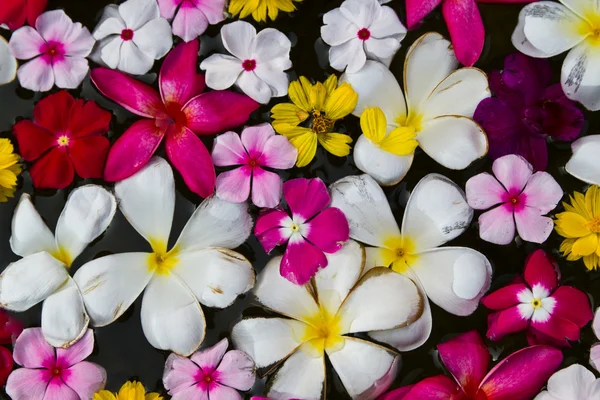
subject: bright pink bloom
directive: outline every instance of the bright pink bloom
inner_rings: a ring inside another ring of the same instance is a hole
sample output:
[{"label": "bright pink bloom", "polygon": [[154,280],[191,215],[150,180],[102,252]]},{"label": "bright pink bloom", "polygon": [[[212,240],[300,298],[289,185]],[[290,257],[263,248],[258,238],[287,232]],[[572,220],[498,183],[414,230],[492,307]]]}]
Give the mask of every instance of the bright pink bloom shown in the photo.
[{"label": "bright pink bloom", "polygon": [[10,350],[4,347],[0,346],[0,386],[4,386],[6,383],[8,377],[12,371],[13,367],[13,356]]},{"label": "bright pink bloom", "polygon": [[73,182],[75,171],[81,178],[101,178],[110,146],[109,140],[103,135],[108,132],[112,114],[101,108],[93,101],[76,100],[66,91],[60,91],[39,101],[34,108],[34,121],[23,120],[14,125],[13,132],[19,144],[20,153],[24,160],[35,163],[29,170],[35,188],[44,188],[63,189]]},{"label": "bright pink bloom", "polygon": [[[600,341],[591,346],[590,355],[590,365],[598,371],[600,372]],[[595,313],[593,322],[592,327],[597,339],[600,339],[600,308],[598,308]]]},{"label": "bright pink bloom", "polygon": [[284,211],[280,209],[271,209],[260,214],[255,227],[255,234],[267,253],[271,252],[276,246],[288,243],[280,267],[281,275],[295,284],[304,285],[316,274],[319,269],[327,266],[328,262],[324,253],[332,254],[340,250],[349,238],[349,227],[347,219],[340,209],[332,207],[328,207],[331,201],[330,195],[324,182],[318,178],[308,179],[299,178],[286,181],[283,185],[283,195],[291,212],[291,217]]},{"label": "bright pink bloom", "polygon": [[14,361],[23,367],[12,372],[8,379],[6,391],[12,400],[89,400],[96,391],[103,389],[106,381],[106,371],[96,364],[84,361],[93,351],[94,341],[92,330],[88,330],[80,340],[67,349],[55,348],[49,345],[44,339],[41,328],[30,328],[23,331],[15,343],[14,352]]},{"label": "bright pink bloom", "polygon": [[532,399],[561,364],[563,357],[560,351],[552,347],[541,345],[531,346],[513,353],[500,362],[488,372],[490,354],[480,335],[475,331],[470,331],[437,346],[441,360],[454,379],[441,375],[427,378],[412,386],[398,389],[381,396],[378,400],[526,400]]},{"label": "bright pink bloom", "polygon": [[35,22],[35,29],[29,26],[24,26],[14,32],[10,38],[9,47],[12,55],[18,59],[31,60],[19,67],[17,74],[22,87],[35,91],[48,91],[55,85],[60,88],[71,89],[77,88],[85,77],[89,69],[87,58],[96,42],[87,28],[83,27],[81,23],[75,23],[61,10],[55,10],[42,13]]},{"label": "bright pink bloom", "polygon": [[226,352],[229,344],[227,339],[223,339],[213,347],[194,353],[189,359],[173,353],[167,358],[163,379],[164,386],[172,397],[172,400],[190,400],[197,399],[228,400],[242,399],[237,390],[246,391],[252,388],[256,379],[254,361],[244,352],[237,350]]},{"label": "bright pink bloom", "polygon": [[527,330],[527,338],[530,345],[537,344],[544,344],[560,346],[569,346],[568,340],[575,341],[580,339],[580,329],[592,319],[593,315],[588,297],[585,293],[571,286],[559,286],[560,277],[558,265],[547,253],[540,249],[529,255],[525,265],[523,279],[517,279],[510,284],[482,298],[482,304],[495,312],[489,315],[487,336],[490,340],[497,341],[501,340],[505,335]]},{"label": "bright pink bloom", "polygon": [[0,310],[0,344],[7,345],[13,345],[18,337],[24,329],[22,322],[4,310]]},{"label": "bright pink bloom", "polygon": [[37,18],[45,9],[47,5],[47,0],[8,0],[0,2],[0,24],[6,24],[10,30],[14,30],[20,28],[26,23],[33,26]]},{"label": "bright pink bloom", "polygon": [[218,136],[215,140],[212,155],[213,161],[216,166],[234,166],[241,165],[241,167],[220,174],[216,181],[216,192],[219,197],[229,202],[238,203],[246,201],[250,195],[250,188],[252,183],[252,202],[259,207],[274,208],[280,203],[282,180],[276,173],[265,170],[264,167],[276,169],[288,169],[294,166],[298,152],[285,136],[277,135],[269,123],[247,128],[242,132],[241,137],[234,132],[228,132]]},{"label": "bright pink bloom", "polygon": [[487,173],[482,173],[469,179],[466,184],[466,196],[469,204],[473,209],[482,210],[497,206],[491,210],[482,214],[479,218],[479,225],[480,237],[489,242],[501,245],[509,244],[515,236],[515,225],[519,235],[523,240],[536,243],[542,243],[548,238],[554,227],[553,219],[543,216],[556,207],[563,195],[562,189],[552,176],[546,172],[538,172],[534,173],[531,164],[521,156],[513,155],[506,155],[495,160],[492,167],[495,177]]},{"label": "bright pink bloom", "polygon": [[206,31],[209,24],[213,25],[217,24],[225,19],[225,0],[158,0],[161,16],[167,19],[171,19],[175,17],[172,22],[172,31],[174,35],[181,37],[184,41],[188,42],[196,38]]},{"label": "bright pink bloom", "polygon": [[214,192],[215,172],[211,157],[205,146],[197,135],[212,135],[240,125],[247,121],[250,115],[260,105],[245,95],[228,91],[216,91],[202,93],[205,88],[204,76],[196,72],[199,44],[198,40],[187,43],[181,43],[168,54],[162,65],[159,78],[160,95],[151,86],[131,78],[123,73],[105,68],[95,68],[91,74],[92,80],[102,94],[116,102],[131,112],[146,118],[134,123],[114,144],[109,154],[104,174],[105,180],[113,182],[125,179],[137,172],[148,162],[160,144],[165,139],[166,154],[191,190],[203,197],[207,197]]}]

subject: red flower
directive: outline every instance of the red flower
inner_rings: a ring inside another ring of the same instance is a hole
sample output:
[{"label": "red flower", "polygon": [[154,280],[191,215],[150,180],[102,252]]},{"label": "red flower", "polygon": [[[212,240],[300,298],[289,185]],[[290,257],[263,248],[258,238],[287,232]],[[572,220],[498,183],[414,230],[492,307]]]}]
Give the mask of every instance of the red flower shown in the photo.
[{"label": "red flower", "polygon": [[34,26],[35,22],[38,17],[45,9],[47,5],[47,0],[9,0],[0,2],[0,24],[7,24],[10,30],[14,30],[20,28],[27,22],[29,25]]},{"label": "red flower", "polygon": [[29,170],[35,187],[61,189],[72,183],[75,171],[81,178],[101,178],[110,144],[107,138],[102,135],[108,131],[112,114],[101,108],[93,101],[76,100],[65,90],[42,99],[34,108],[34,121],[26,120],[18,122],[12,129],[19,143],[20,153],[24,160],[31,162],[37,160]]},{"label": "red flower", "polygon": [[5,385],[8,377],[12,371],[13,367],[13,356],[10,350],[4,347],[0,346],[0,386]]},{"label": "red flower", "polygon": [[0,344],[7,345],[12,345],[16,340],[23,330],[23,325],[20,320],[17,319],[7,312],[3,310],[0,310]]}]

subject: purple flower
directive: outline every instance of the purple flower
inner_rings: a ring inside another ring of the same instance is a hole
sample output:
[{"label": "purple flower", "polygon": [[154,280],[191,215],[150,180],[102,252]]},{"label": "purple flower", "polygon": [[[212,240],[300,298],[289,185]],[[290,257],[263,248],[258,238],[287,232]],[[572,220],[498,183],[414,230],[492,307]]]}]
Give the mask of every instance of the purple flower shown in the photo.
[{"label": "purple flower", "polygon": [[548,87],[551,77],[551,69],[547,60],[531,58],[520,53],[515,53],[506,57],[503,71],[492,71],[489,76],[490,87],[496,97],[488,98],[480,102],[473,117],[487,132],[489,143],[489,155],[493,160],[508,154],[521,155],[531,163],[536,170],[545,170],[548,162],[546,138],[549,136],[556,140],[571,141],[578,137],[584,124],[583,114],[574,103],[565,96],[559,83]]}]

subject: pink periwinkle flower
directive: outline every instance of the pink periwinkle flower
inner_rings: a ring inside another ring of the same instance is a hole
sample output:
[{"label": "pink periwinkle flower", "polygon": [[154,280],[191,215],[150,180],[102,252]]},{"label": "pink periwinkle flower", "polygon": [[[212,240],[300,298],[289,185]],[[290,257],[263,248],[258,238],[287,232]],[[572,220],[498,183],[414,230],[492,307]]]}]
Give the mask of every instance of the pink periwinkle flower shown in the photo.
[{"label": "pink periwinkle flower", "polygon": [[106,371],[102,367],[90,362],[82,361],[92,353],[94,345],[93,331],[89,328],[82,338],[67,349],[53,347],[46,342],[43,336],[41,328],[30,328],[24,330],[15,343],[13,354],[15,362],[23,367],[12,372],[8,379],[6,391],[12,400],[87,400],[91,399],[96,391],[103,389],[106,382]]},{"label": "pink periwinkle flower", "polygon": [[574,341],[579,340],[580,334],[580,329],[592,319],[593,315],[588,297],[585,293],[571,286],[559,286],[560,280],[559,268],[554,259],[543,250],[538,249],[528,257],[524,270],[523,278],[518,278],[510,284],[489,294],[482,299],[482,305],[496,312],[489,314],[487,336],[490,340],[499,341],[506,335],[526,330],[529,344],[545,344],[563,347],[570,346],[567,340]]},{"label": "pink periwinkle flower", "polygon": [[276,135],[271,125],[267,123],[258,126],[245,128],[240,136],[234,132],[228,132],[218,136],[215,140],[212,155],[213,161],[216,166],[240,166],[240,167],[220,174],[216,181],[216,193],[220,198],[233,203],[240,203],[247,200],[252,190],[252,202],[259,207],[274,208],[279,204],[282,190],[282,180],[276,173],[265,170],[264,168],[287,169],[294,167],[297,157],[298,151],[284,136]]},{"label": "pink periwinkle flower", "polygon": [[173,353],[167,358],[163,379],[164,386],[172,397],[173,400],[208,399],[215,400],[228,400],[243,399],[237,391],[246,391],[252,388],[256,379],[254,361],[244,352],[237,350],[226,351],[229,344],[227,339],[223,339],[213,347],[194,353],[189,359]]},{"label": "pink periwinkle flower", "polygon": [[222,22],[225,18],[225,0],[158,0],[161,16],[167,19],[173,19],[172,24],[172,31],[174,35],[181,37],[184,41],[188,42],[196,38],[205,32],[209,24],[214,25]]},{"label": "pink periwinkle flower", "polygon": [[534,173],[531,164],[521,156],[511,154],[499,158],[495,160],[492,167],[495,177],[488,173],[482,173],[469,179],[466,184],[466,194],[469,205],[473,208],[479,210],[484,210],[495,207],[479,216],[479,227],[480,237],[489,242],[501,245],[509,244],[515,236],[515,226],[519,235],[523,240],[536,243],[543,243],[549,236],[553,230],[554,224],[551,218],[543,216],[556,207],[563,195],[562,189],[552,176],[546,172],[538,172]]},{"label": "pink periwinkle flower", "polygon": [[21,60],[29,60],[18,69],[17,73],[20,84],[25,88],[35,91],[48,91],[55,85],[60,88],[71,89],[78,87],[85,77],[89,69],[87,58],[96,42],[86,27],[79,23],[75,23],[61,10],[53,10],[41,14],[36,20],[35,29],[29,26],[24,26],[15,31],[12,35],[9,44],[10,50],[14,57]]},{"label": "pink periwinkle flower", "polygon": [[283,277],[298,285],[304,285],[316,274],[319,269],[327,266],[328,262],[324,253],[332,254],[340,250],[349,238],[349,223],[340,208],[328,207],[331,201],[330,195],[324,182],[318,178],[308,179],[299,178],[286,181],[283,185],[283,196],[291,212],[291,216],[281,209],[270,209],[260,214],[255,227],[255,234],[267,253],[271,252],[276,246],[288,243],[280,265],[280,272]]},{"label": "pink periwinkle flower", "polygon": [[[590,365],[598,371],[600,372],[600,341],[591,346],[590,353]],[[597,339],[600,339],[600,308],[598,308],[595,313],[593,321],[592,327]]]}]

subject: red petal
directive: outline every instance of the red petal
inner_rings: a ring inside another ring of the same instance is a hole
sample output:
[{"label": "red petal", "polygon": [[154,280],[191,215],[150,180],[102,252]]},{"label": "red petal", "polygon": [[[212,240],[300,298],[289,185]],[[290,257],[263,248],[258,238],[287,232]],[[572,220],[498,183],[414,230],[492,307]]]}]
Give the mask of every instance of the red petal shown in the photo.
[{"label": "red petal", "polygon": [[406,0],[406,4],[407,24],[408,29],[413,29],[419,23],[440,4],[442,0]]},{"label": "red petal", "polygon": [[22,322],[4,310],[0,310],[0,344],[9,345],[13,344],[24,329]]},{"label": "red petal", "polygon": [[57,136],[67,131],[70,113],[75,100],[68,92],[64,90],[48,96],[39,101],[34,108],[34,118],[37,124],[45,128],[52,134]]},{"label": "red petal", "polygon": [[74,171],[73,166],[67,152],[66,147],[54,147],[36,162],[30,169],[30,174],[35,188],[64,189],[72,183],[74,176]]},{"label": "red petal", "polygon": [[559,277],[558,274],[559,271],[558,266],[553,258],[543,250],[539,249],[530,255],[526,261],[524,273],[524,277],[529,286],[533,288],[534,285],[541,285],[550,293],[556,289]]},{"label": "red petal", "polygon": [[482,19],[475,0],[445,0],[442,6],[443,15],[448,27],[456,57],[464,66],[472,66],[479,58],[482,52],[485,40],[485,32]]},{"label": "red petal", "polygon": [[537,322],[532,320],[531,324],[533,328],[558,341],[566,340],[575,341],[580,339],[580,331],[578,326],[574,322],[556,315],[552,314],[548,320],[544,322]]},{"label": "red petal", "polygon": [[182,105],[186,104],[189,100],[203,92],[205,88],[205,80],[203,74],[197,74],[196,70],[199,47],[199,40],[194,40],[187,43],[183,42],[178,45],[168,54],[163,63],[160,71],[159,82],[160,91],[164,104],[175,103]]},{"label": "red petal", "polygon": [[499,312],[493,313],[488,316],[488,328],[486,336],[491,340],[496,342],[500,340],[505,336],[509,334],[519,332],[524,330],[529,326],[530,320],[523,318],[517,306],[515,306]]},{"label": "red petal", "polygon": [[79,99],[74,104],[71,110],[68,123],[69,131],[73,137],[76,137],[99,134],[104,134],[108,132],[112,114],[98,106],[94,101],[86,101]]},{"label": "red petal", "polygon": [[0,23],[8,24],[10,29],[14,30],[21,27],[25,23],[26,15],[26,5],[25,0],[13,0],[9,1],[3,1],[0,5]]},{"label": "red petal", "polygon": [[42,13],[46,8],[47,4],[47,0],[28,0],[27,9],[27,21],[29,25],[34,26],[37,19]]},{"label": "red petal", "polygon": [[69,148],[71,159],[78,175],[83,178],[102,178],[106,160],[110,146],[110,142],[106,137],[100,136],[90,136],[73,140]]},{"label": "red petal", "polygon": [[0,386],[5,386],[7,379],[11,372],[13,367],[13,358],[12,354],[10,350],[4,347],[0,346]]},{"label": "red petal", "polygon": [[23,120],[13,126],[13,132],[18,141],[20,154],[25,161],[33,161],[37,159],[49,149],[57,145],[57,139],[46,130],[36,125],[31,121],[27,120]]},{"label": "red petal", "polygon": [[552,314],[571,321],[581,328],[585,326],[593,317],[593,313],[591,308],[590,301],[587,294],[573,287],[567,286],[561,286],[550,296],[557,300]]},{"label": "red petal", "polygon": [[519,304],[520,302],[517,296],[522,291],[527,289],[526,285],[522,283],[514,283],[499,289],[489,294],[482,298],[481,303],[489,309],[497,311],[504,310]]}]

